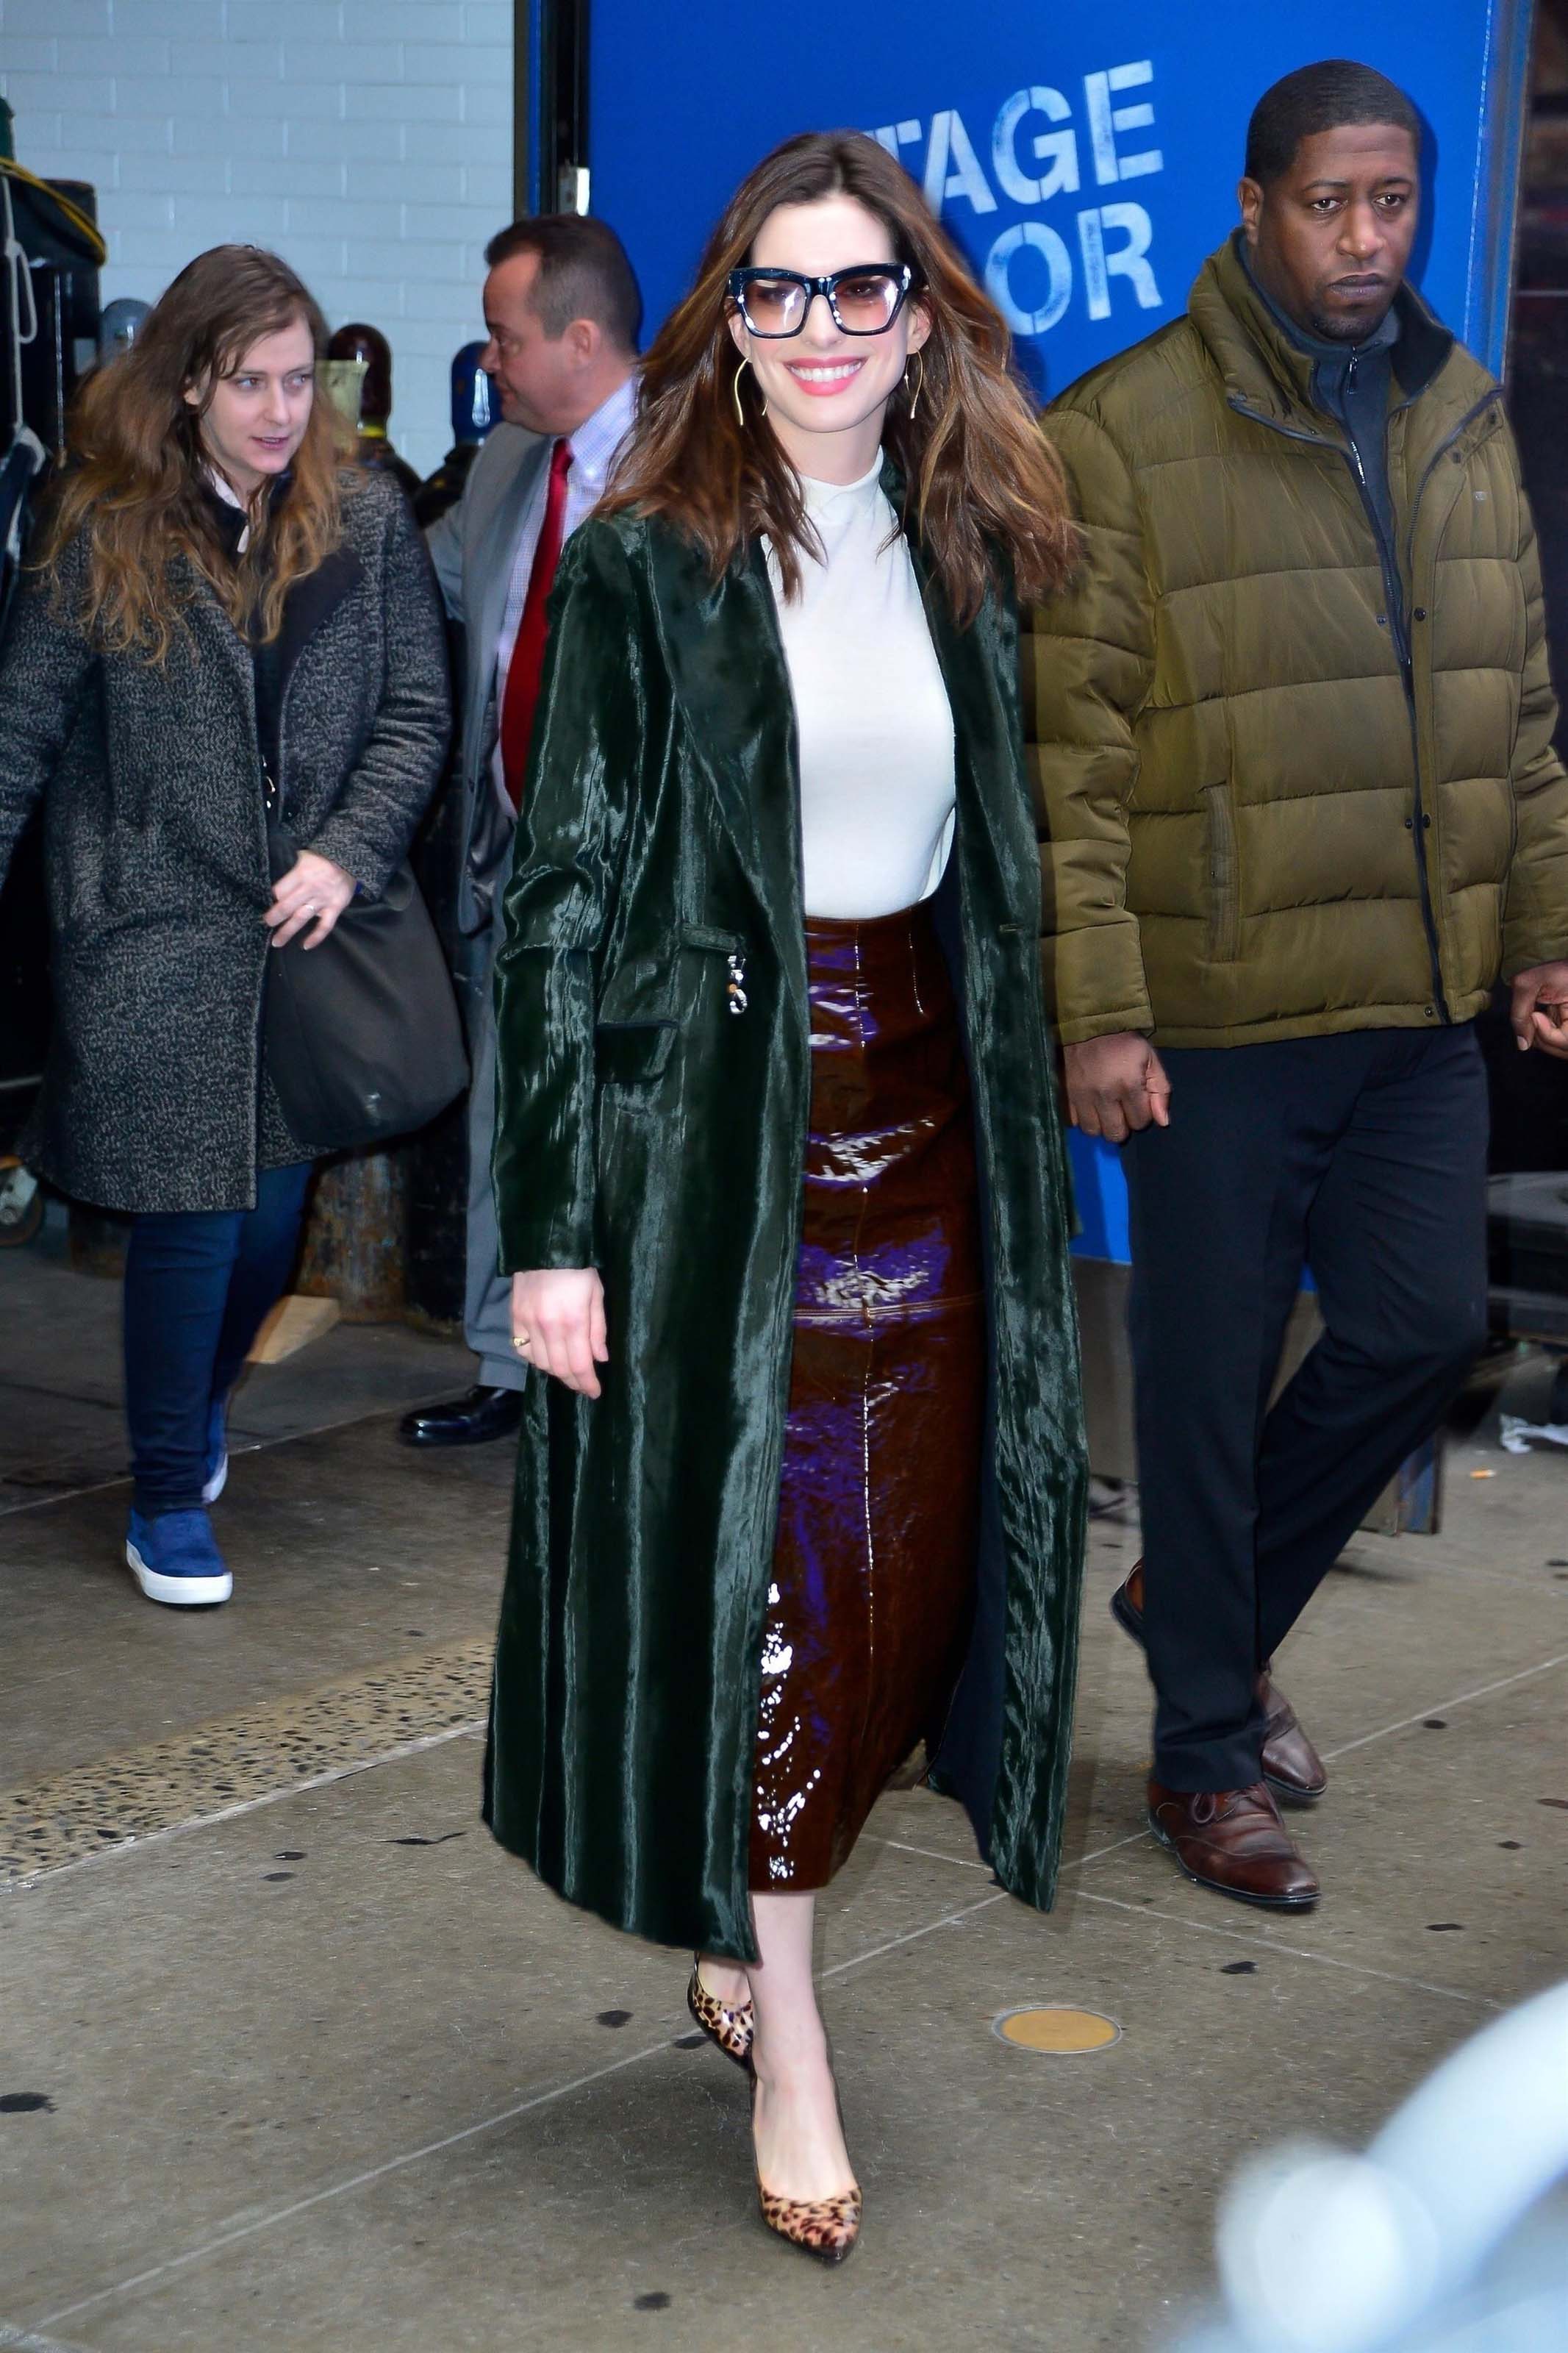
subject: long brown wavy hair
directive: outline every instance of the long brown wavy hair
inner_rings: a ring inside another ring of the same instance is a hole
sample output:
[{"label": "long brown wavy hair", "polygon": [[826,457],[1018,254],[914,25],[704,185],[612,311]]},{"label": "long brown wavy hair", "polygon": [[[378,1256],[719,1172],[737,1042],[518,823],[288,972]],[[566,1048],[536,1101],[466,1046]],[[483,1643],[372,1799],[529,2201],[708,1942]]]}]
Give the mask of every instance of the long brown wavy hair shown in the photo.
[{"label": "long brown wavy hair", "polygon": [[[237,629],[268,640],[279,635],[286,593],[292,581],[314,570],[341,540],[342,433],[333,404],[318,389],[286,496],[272,496],[265,484],[249,502],[251,531],[245,554],[231,561],[215,528],[204,483],[207,463],[199,427],[207,403],[193,407],[184,392],[233,375],[256,342],[299,322],[309,326],[318,360],[327,343],[323,314],[301,280],[279,258],[255,247],[228,245],[209,249],[188,264],[156,302],[131,349],[88,378],[72,413],[69,459],[58,485],[44,532],[37,568],[51,575],[54,596],[97,645],[164,662],[189,592],[170,576],[179,556],[210,585]],[[68,592],[60,558],[80,538],[87,559],[79,593]]]},{"label": "long brown wavy hair", "polygon": [[753,398],[737,422],[737,383],[742,363],[729,330],[729,272],[747,262],[763,225],[776,208],[845,194],[881,221],[915,279],[911,295],[931,322],[913,391],[894,393],[885,417],[883,445],[904,476],[913,519],[955,618],[967,625],[1007,570],[1025,601],[1039,601],[1064,578],[1078,547],[1064,478],[1012,362],[1009,332],[901,166],[871,138],[851,132],[797,135],[773,150],[741,184],[710,237],[691,290],[661,329],[644,360],[639,415],[602,507],[663,515],[706,553],[716,581],[744,545],[764,533],[775,551],[786,595],[798,592],[801,554],[817,552],[795,472]]}]

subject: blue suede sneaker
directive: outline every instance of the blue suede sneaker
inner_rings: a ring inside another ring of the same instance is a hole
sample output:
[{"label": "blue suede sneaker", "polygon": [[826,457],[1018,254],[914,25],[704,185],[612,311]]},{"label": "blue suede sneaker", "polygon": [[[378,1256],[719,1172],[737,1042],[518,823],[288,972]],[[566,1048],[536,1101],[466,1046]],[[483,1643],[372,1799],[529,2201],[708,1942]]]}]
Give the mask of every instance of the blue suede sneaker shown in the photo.
[{"label": "blue suede sneaker", "polygon": [[229,1599],[233,1578],[216,1546],[205,1510],[186,1510],[146,1517],[133,1509],[130,1512],[126,1545],[126,1561],[144,1594],[150,1599],[174,1606],[215,1605]]},{"label": "blue suede sneaker", "polygon": [[203,1504],[210,1505],[220,1497],[226,1485],[228,1469],[228,1457],[226,1446],[226,1401],[218,1401],[210,1409],[205,1462],[205,1475],[202,1491]]}]

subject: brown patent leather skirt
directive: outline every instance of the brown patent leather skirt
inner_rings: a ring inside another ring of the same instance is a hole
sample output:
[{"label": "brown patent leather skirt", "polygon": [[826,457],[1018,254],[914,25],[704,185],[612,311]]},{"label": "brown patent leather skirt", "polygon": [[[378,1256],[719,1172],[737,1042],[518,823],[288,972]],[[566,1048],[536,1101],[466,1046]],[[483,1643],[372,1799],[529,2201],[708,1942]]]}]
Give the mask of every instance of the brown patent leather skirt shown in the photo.
[{"label": "brown patent leather skirt", "polygon": [[811,1108],[780,1514],[763,1648],[750,1883],[757,1893],[823,1886],[845,1860],[888,1778],[943,1717],[966,1638],[974,1577],[985,1337],[970,1092],[952,989],[929,904],[868,922],[806,921],[812,1066]]}]

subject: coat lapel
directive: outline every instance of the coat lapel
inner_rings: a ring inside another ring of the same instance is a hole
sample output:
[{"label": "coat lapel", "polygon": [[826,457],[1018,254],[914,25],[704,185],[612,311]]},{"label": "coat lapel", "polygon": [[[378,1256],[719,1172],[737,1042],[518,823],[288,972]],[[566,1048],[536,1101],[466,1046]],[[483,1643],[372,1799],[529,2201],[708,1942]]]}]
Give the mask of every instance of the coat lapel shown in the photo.
[{"label": "coat lapel", "polygon": [[[247,898],[256,896],[267,873],[265,819],[260,785],[252,657],[208,582],[182,554],[170,566],[176,591],[184,590],[184,617],[190,636],[170,655],[166,674],[179,707],[178,725],[203,743],[207,761],[216,761],[222,771],[222,789],[209,790],[205,771],[181,816],[205,857]],[[241,786],[230,762],[245,758],[253,789]]]},{"label": "coat lapel", "polygon": [[498,495],[485,530],[481,559],[475,564],[477,594],[468,601],[468,624],[475,646],[487,649],[483,695],[488,702],[494,672],[495,649],[499,642],[520,534],[530,499],[552,444],[546,438],[531,440],[521,455],[510,480]]},{"label": "coat lapel", "polygon": [[278,650],[280,689],[285,695],[290,675],[308,644],[364,576],[363,566],[355,551],[344,542],[330,553],[314,571],[294,581],[287,595]]},{"label": "coat lapel", "polygon": [[[216,663],[231,693],[240,733],[247,747],[254,792],[235,792],[231,777],[220,801],[201,812],[201,829],[208,855],[235,883],[251,896],[268,870],[265,810],[261,790],[252,651],[235,628],[208,581],[181,556],[174,568],[190,587],[186,610],[197,669]],[[289,680],[311,641],[365,575],[360,556],[345,541],[289,591],[278,652],[285,700]]]},{"label": "coat lapel", "polygon": [[754,548],[714,586],[696,552],[672,535],[660,533],[656,552],[657,597],[675,691],[689,721],[695,753],[712,786],[720,815],[752,890],[803,1023],[806,1018],[806,975],[803,930],[798,752],[794,703],[773,593],[761,547]]},{"label": "coat lapel", "polygon": [[[343,541],[311,573],[298,579],[288,591],[278,651],[283,690],[304,649],[364,576],[363,562],[353,547]],[[174,568],[190,590],[187,608],[203,653],[219,649],[254,732],[255,707],[252,652],[222,607],[209,581],[182,556]]]},{"label": "coat lapel", "polygon": [[[976,858],[984,852],[989,864],[987,902],[996,905],[1005,917],[1030,928],[1039,923],[1039,868],[1034,850],[1020,863],[1019,794],[1015,786],[1023,763],[1016,711],[1002,683],[1016,675],[1016,626],[1010,611],[991,596],[970,626],[959,628],[919,539],[910,531],[911,555],[922,594],[933,646],[947,691],[954,727],[957,853],[962,874],[974,873]],[[889,495],[899,504],[897,483],[888,481]]]}]

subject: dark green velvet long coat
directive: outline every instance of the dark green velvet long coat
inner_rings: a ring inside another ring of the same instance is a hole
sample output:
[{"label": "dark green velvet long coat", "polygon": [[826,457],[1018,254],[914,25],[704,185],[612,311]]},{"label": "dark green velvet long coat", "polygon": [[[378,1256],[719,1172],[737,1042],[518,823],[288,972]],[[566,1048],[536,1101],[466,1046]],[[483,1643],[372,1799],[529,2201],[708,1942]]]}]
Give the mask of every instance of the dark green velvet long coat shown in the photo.
[{"label": "dark green velvet long coat", "polygon": [[[764,1610],[777,1514],[811,1073],[792,694],[761,551],[713,585],[700,558],[665,525],[619,515],[588,522],[567,546],[552,604],[550,649],[498,968],[499,1108],[495,1173],[504,1271],[598,1266],[606,1292],[610,1357],[597,1402],[535,1376],[527,1389],[492,1703],[485,1811],[497,1836],[570,1900],[650,1939],[752,1959],[747,1866]],[[1068,1247],[1068,1189],[1039,982],[1040,881],[1017,715],[1016,619],[999,602],[961,632],[927,589],[958,741],[953,951],[966,1018],[991,1277],[992,1386],[974,1638],[939,1757],[937,1783],[964,1799],[1001,1883],[1043,1909],[1054,1893],[1069,1740],[1087,1482]],[[746,1010],[730,1010],[731,957],[742,959]]]}]

